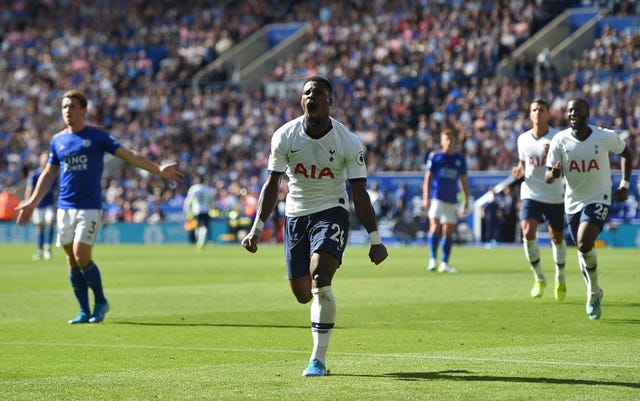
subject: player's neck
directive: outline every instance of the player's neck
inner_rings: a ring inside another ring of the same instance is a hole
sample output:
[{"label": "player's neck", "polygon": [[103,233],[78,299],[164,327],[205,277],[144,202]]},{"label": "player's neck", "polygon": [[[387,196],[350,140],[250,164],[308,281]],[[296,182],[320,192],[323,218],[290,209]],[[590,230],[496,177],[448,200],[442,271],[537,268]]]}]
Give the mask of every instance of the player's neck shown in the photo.
[{"label": "player's neck", "polygon": [[78,126],[67,126],[68,131],[71,133],[77,133],[83,130],[86,126],[86,124],[82,124]]},{"label": "player's neck", "polygon": [[331,119],[322,120],[316,124],[310,124],[310,122],[305,120],[305,130],[307,135],[312,138],[317,139],[321,138],[329,132],[332,128]]},{"label": "player's neck", "polygon": [[548,126],[544,126],[538,125],[536,126],[534,126],[532,132],[534,137],[536,138],[540,138],[544,136],[548,133],[549,129]]},{"label": "player's neck", "polygon": [[588,125],[580,127],[576,127],[575,129],[572,129],[573,136],[577,139],[581,141],[583,141],[587,139],[590,135],[592,133],[592,129]]}]

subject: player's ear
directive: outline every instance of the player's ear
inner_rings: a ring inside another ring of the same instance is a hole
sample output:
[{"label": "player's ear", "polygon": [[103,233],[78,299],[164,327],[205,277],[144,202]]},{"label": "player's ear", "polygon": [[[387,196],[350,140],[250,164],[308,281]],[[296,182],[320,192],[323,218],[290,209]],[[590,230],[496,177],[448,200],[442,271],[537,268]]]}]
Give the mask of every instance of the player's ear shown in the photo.
[{"label": "player's ear", "polygon": [[333,102],[333,97],[331,96],[329,96],[329,98],[328,102],[329,106],[332,106]]}]

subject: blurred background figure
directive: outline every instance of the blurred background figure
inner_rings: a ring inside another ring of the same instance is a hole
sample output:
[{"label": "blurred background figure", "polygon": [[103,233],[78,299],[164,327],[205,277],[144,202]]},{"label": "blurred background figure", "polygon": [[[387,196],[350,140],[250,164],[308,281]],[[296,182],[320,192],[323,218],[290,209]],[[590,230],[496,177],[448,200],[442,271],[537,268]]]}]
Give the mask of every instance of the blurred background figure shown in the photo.
[{"label": "blurred background figure", "polygon": [[456,150],[456,132],[452,129],[444,129],[440,135],[441,150],[432,153],[427,162],[423,184],[423,207],[427,210],[430,221],[430,257],[427,269],[435,272],[438,255],[438,250],[442,239],[442,257],[438,272],[443,273],[454,273],[458,270],[449,265],[449,260],[453,243],[453,236],[458,220],[458,191],[460,187],[464,195],[463,204],[463,215],[469,209],[469,189],[467,175],[467,164],[464,155]]},{"label": "blurred background figure", "polygon": [[[37,239],[37,251],[33,258],[35,260],[45,259],[50,260],[52,256],[51,250],[51,246],[53,242],[54,230],[55,202],[55,193],[57,185],[57,178],[55,183],[51,186],[42,200],[35,209],[32,215],[32,221],[37,227],[38,236]],[[27,183],[25,190],[25,199],[29,199],[48,160],[48,152],[41,152],[39,160],[39,167],[30,174]]]},{"label": "blurred background figure", "polygon": [[208,240],[210,221],[210,216],[209,212],[214,206],[215,200],[213,188],[206,184],[202,176],[194,176],[193,183],[188,190],[186,197],[184,201],[183,208],[187,220],[195,219],[197,223],[195,230],[195,238],[198,251],[202,251]]}]

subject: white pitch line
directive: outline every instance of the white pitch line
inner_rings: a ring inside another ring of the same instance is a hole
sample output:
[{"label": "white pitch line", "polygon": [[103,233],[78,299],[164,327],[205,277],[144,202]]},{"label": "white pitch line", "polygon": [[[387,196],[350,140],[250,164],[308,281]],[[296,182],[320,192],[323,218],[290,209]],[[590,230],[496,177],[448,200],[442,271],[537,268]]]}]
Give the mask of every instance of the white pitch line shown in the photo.
[{"label": "white pitch line", "polygon": [[[591,367],[636,369],[640,368],[638,365],[627,365],[608,363],[573,362],[561,361],[520,360],[514,359],[484,358],[428,355],[406,354],[357,353],[338,352],[333,352],[330,354],[340,356],[409,359],[443,360],[458,361],[525,364],[530,364]],[[107,344],[51,343],[25,342],[0,342],[1,346],[28,346],[51,347],[74,347],[105,348],[163,350],[190,351],[231,352],[256,353],[268,353],[307,354],[308,351],[285,350],[269,349],[247,349],[235,348],[201,347],[163,346]]]}]

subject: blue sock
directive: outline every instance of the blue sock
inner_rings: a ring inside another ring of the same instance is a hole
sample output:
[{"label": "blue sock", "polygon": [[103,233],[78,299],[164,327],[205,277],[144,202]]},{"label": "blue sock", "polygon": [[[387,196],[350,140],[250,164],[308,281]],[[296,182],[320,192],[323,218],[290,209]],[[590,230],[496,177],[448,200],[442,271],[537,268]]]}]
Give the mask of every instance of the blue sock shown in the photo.
[{"label": "blue sock", "polygon": [[69,268],[69,277],[72,288],[79,305],[82,313],[91,314],[91,311],[89,303],[88,291],[88,287],[86,282],[79,268]]},{"label": "blue sock", "polygon": [[443,247],[443,255],[442,260],[444,263],[448,263],[449,258],[451,251],[453,243],[453,238],[448,236],[446,236],[444,240]]},{"label": "blue sock", "polygon": [[431,258],[437,260],[438,250],[440,243],[441,238],[441,234],[433,232],[431,236]]},{"label": "blue sock", "polygon": [[38,249],[41,250],[43,249],[45,234],[44,230],[38,232]]},{"label": "blue sock", "polygon": [[54,241],[53,242],[54,234],[54,227],[53,225],[49,227],[49,233],[48,240],[48,244],[51,246]]},{"label": "blue sock", "polygon": [[95,302],[101,304],[106,302],[103,291],[100,272],[97,266],[92,260],[85,266],[80,268],[81,272],[89,288],[91,288],[94,294]]}]

